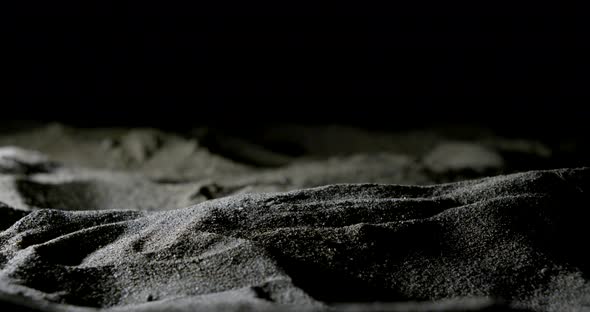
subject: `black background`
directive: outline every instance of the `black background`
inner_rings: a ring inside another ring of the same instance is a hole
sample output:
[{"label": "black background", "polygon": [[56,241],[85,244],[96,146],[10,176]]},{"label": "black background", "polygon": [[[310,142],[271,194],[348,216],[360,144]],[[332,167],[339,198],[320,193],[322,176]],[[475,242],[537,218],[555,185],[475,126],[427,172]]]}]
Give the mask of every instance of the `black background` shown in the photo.
[{"label": "black background", "polygon": [[420,127],[438,123],[474,123],[529,132],[567,130],[583,131],[587,122],[589,51],[587,31],[588,18],[583,7],[566,7],[558,2],[499,6],[479,4],[399,4],[387,6],[348,4],[300,7],[281,5],[183,5],[123,2],[97,4],[20,2],[2,5],[2,120],[28,119],[66,122],[84,126],[111,125],[142,125],[177,128],[214,124],[252,124],[286,122],[321,123],[341,123],[380,128]]}]

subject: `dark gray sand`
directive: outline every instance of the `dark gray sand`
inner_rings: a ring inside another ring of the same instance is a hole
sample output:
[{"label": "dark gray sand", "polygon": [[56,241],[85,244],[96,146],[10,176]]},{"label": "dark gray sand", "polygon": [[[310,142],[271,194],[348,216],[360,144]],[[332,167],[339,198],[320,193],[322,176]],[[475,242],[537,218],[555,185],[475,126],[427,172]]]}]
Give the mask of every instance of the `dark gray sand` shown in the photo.
[{"label": "dark gray sand", "polygon": [[80,132],[56,125],[0,137],[0,210],[0,310],[47,311],[259,311],[584,311],[590,309],[590,258],[586,251],[590,179],[589,168],[532,171],[510,174],[525,163],[543,164],[555,151],[541,143],[497,138],[486,134],[475,139],[414,134],[395,140],[374,134],[354,133],[383,147],[375,150],[353,143],[347,148],[316,146],[299,138],[307,152],[305,156],[271,152],[261,142],[247,142],[240,138],[229,139],[233,147],[203,145],[204,136],[182,137],[151,130],[96,130]]},{"label": "dark gray sand", "polygon": [[[330,303],[353,302],[395,302],[411,300],[435,300],[459,297],[492,297],[507,300],[516,306],[542,310],[563,310],[581,308],[590,303],[590,290],[587,278],[589,258],[583,246],[587,235],[585,210],[588,206],[590,169],[531,172],[465,182],[425,187],[369,184],[351,185],[342,184],[283,193],[238,195],[204,202],[192,207],[150,214],[136,211],[67,211],[40,209],[23,216],[0,234],[0,289],[4,296],[23,296],[51,309],[72,309],[76,306],[132,310],[163,308],[168,302],[189,309],[210,305],[243,304],[255,308],[276,304],[294,304],[315,309]],[[17,219],[14,208],[1,206],[2,219]]]}]

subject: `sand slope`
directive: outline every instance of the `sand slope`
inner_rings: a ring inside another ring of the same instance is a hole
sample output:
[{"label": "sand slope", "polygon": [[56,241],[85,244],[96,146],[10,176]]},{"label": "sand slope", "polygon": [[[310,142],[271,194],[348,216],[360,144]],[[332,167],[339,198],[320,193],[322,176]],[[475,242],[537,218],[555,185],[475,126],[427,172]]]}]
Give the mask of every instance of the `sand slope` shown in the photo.
[{"label": "sand slope", "polygon": [[[399,302],[427,300],[444,300],[434,308],[477,310],[489,308],[497,301],[459,299],[459,303],[443,301],[450,298],[487,297],[505,300],[511,307],[545,311],[582,310],[590,305],[589,260],[585,248],[590,168],[530,172],[434,186],[412,186],[365,184],[340,184],[283,193],[241,194],[208,201],[186,208],[157,212],[122,210],[73,211],[46,209],[22,210],[0,205],[0,218],[5,229],[0,235],[0,292],[3,303],[49,310],[74,311],[80,307],[87,307],[144,311],[176,308],[187,311],[199,308],[216,309],[275,309],[277,305],[296,305],[298,309],[325,309],[330,305],[348,302]],[[426,303],[407,306],[381,304],[380,309],[394,311],[408,310],[425,311],[435,309]],[[367,310],[367,307],[335,305],[339,309]]]}]

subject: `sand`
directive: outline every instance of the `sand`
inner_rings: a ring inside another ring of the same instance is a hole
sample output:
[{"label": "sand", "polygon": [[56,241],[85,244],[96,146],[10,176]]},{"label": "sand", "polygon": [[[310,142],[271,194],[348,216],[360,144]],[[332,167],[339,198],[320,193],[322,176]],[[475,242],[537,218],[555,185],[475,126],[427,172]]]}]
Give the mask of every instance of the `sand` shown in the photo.
[{"label": "sand", "polygon": [[[544,143],[501,138],[486,133],[477,135],[477,139],[432,133],[397,135],[397,141],[383,134],[354,132],[365,139],[343,149],[338,138],[333,149],[297,139],[296,131],[289,140],[302,142],[299,148],[278,152],[268,148],[284,130],[273,131],[267,140],[257,142],[225,133],[184,136],[148,129],[100,129],[84,131],[55,125],[0,136],[0,214],[0,306],[3,310],[46,311],[243,311],[247,310],[282,311],[578,311],[590,308],[589,260],[585,247],[590,168],[519,171],[528,160],[529,166],[549,165],[557,151]],[[383,146],[379,150],[363,146],[371,138]],[[214,136],[233,137],[212,143]]]}]

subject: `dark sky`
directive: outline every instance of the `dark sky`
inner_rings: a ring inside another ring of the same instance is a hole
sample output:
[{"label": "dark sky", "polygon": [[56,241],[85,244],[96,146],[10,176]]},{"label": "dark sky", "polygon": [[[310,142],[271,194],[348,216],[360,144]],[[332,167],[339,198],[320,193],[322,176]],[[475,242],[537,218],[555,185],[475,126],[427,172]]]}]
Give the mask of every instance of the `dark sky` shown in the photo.
[{"label": "dark sky", "polygon": [[588,115],[589,49],[587,35],[588,18],[575,8],[564,8],[555,3],[505,7],[432,5],[362,6],[342,6],[308,8],[271,6],[257,7],[250,5],[219,7],[157,5],[151,2],[96,5],[92,7],[77,3],[58,5],[53,3],[35,4],[22,1],[3,11],[1,20],[4,56],[2,63],[2,107],[11,111],[8,118],[73,121],[84,124],[127,124],[172,125],[176,122],[198,124],[238,121],[242,123],[280,121],[356,123],[381,126],[427,124],[438,121],[488,123],[497,125],[526,124],[542,127],[551,122],[560,127],[583,122]]}]

